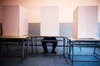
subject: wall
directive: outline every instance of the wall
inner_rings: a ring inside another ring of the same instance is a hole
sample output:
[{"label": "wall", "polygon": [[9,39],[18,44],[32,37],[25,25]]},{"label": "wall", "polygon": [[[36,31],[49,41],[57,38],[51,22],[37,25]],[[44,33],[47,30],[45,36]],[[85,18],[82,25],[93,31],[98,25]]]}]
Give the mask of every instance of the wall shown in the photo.
[{"label": "wall", "polygon": [[[94,5],[100,6],[99,3],[100,5],[100,0],[2,0],[2,5],[20,5],[18,4],[22,5],[27,8],[28,12],[27,10],[27,19],[29,23],[40,23],[41,22],[40,18],[41,20],[40,13],[40,8],[43,6],[58,6],[59,8],[59,15],[58,22],[61,23],[72,23],[73,21],[73,14],[74,10],[78,7],[76,6],[81,6],[79,5],[84,6],[96,6]],[[100,22],[100,17],[98,17],[98,22]],[[99,10],[98,12],[100,12]],[[99,14],[100,16],[100,13]]]},{"label": "wall", "polygon": [[95,5],[99,5],[100,1],[98,0],[3,0],[3,3],[1,4],[6,5],[14,5],[18,4],[22,5],[28,9],[28,15],[27,13],[28,22],[41,22],[40,19],[41,18],[40,15],[40,7],[43,6],[54,6],[54,5],[59,7],[59,22],[72,22],[73,20],[73,10],[78,6],[83,5],[87,6],[88,5],[94,6]]},{"label": "wall", "polygon": [[23,0],[25,1],[21,0],[15,0],[17,1],[13,0],[4,0],[3,3],[3,5],[9,5],[13,4],[11,5],[16,4],[21,4],[25,6],[28,10],[28,15],[27,15],[29,23],[30,22],[41,22],[40,19],[41,19],[40,14],[40,7],[45,6],[58,6],[59,8],[59,22],[64,22],[69,21],[67,22],[72,22],[73,16],[72,17],[73,13],[72,2],[72,0]]}]

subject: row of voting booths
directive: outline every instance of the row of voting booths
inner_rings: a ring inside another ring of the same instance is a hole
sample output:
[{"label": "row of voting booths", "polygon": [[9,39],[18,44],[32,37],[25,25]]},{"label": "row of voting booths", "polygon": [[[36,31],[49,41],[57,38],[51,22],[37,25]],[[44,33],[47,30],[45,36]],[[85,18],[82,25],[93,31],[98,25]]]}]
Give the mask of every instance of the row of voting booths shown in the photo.
[{"label": "row of voting booths", "polygon": [[[73,24],[72,22],[73,26],[72,26],[73,28],[73,33],[72,37],[79,38],[93,38],[98,37],[98,7],[96,6],[80,6],[76,8],[73,13]],[[3,22],[2,26],[3,24],[2,28],[3,26],[2,30],[3,30],[2,32],[4,36],[12,36],[10,35],[14,36],[23,35],[28,35],[28,22],[26,20],[26,9],[24,7],[17,5],[5,5],[7,6],[3,6]],[[48,6],[50,7],[43,7],[41,10],[41,16],[40,31],[40,35],[59,35],[59,26],[58,17],[59,13],[58,11],[59,11],[58,7],[52,7]],[[54,15],[51,15],[52,14]],[[66,28],[65,29],[66,31]]]},{"label": "row of voting booths", "polygon": [[[72,34],[72,37],[77,38],[97,38],[98,36],[98,7],[96,6],[78,6],[73,12],[73,16],[72,29],[73,27],[72,32],[73,30]],[[18,36],[29,35],[28,32],[29,28],[28,30],[28,23],[26,19],[27,19],[26,16],[26,12],[27,8],[26,10],[23,6],[17,5],[5,5],[7,6],[3,6],[3,17],[2,28],[3,26],[2,31],[2,35],[5,36]],[[40,19],[41,17],[40,28],[40,36],[60,36],[59,33],[59,24],[58,20],[59,16],[58,18],[59,12],[59,8],[56,6],[47,6],[49,7],[45,7],[41,8],[41,15]],[[66,29],[67,28],[63,29],[66,30]],[[67,37],[66,35],[65,37]]]}]

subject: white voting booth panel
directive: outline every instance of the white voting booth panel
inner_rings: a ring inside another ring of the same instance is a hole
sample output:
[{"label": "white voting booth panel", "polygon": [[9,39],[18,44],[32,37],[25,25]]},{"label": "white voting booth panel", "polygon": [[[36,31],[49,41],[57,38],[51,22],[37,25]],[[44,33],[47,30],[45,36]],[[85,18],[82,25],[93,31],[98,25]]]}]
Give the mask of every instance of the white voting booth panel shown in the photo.
[{"label": "white voting booth panel", "polygon": [[75,37],[78,38],[97,38],[98,36],[98,23],[97,19],[98,15],[98,7],[96,6],[81,6],[79,7],[78,7],[75,13],[76,13],[75,16],[76,14],[76,18],[73,20],[75,20],[74,23],[74,29],[73,27],[74,31],[75,32],[77,32],[73,34],[78,36]]},{"label": "white voting booth panel", "polygon": [[59,28],[58,17],[58,7],[56,6],[44,6],[46,7],[41,7],[41,35],[44,36],[57,36],[59,32]]},{"label": "white voting booth panel", "polygon": [[6,5],[4,6],[3,7],[3,14],[4,18],[3,25],[3,36],[16,36],[27,35],[27,26],[25,20],[25,8],[21,6],[17,5]]}]

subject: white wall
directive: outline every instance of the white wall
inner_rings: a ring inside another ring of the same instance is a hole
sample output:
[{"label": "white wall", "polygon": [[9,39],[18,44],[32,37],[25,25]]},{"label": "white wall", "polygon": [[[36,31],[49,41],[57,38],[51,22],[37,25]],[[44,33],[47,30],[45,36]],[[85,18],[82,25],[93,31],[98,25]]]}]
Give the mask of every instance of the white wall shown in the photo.
[{"label": "white wall", "polygon": [[27,16],[28,22],[33,22],[33,23],[37,22],[40,23],[41,22],[40,19],[41,21],[40,14],[40,7],[45,6],[58,6],[59,10],[59,18],[58,19],[60,23],[63,22],[63,23],[66,22],[73,22],[73,12],[77,6],[100,6],[100,0],[2,0],[2,5],[21,5],[25,7],[25,9],[26,7],[28,11],[27,12]]},{"label": "white wall", "polygon": [[[61,23],[71,22],[72,24],[73,20],[73,12],[76,8],[78,6],[99,6],[100,8],[100,0],[2,0],[1,6],[2,5],[22,5],[27,8],[28,12],[27,10],[27,20],[28,22],[37,23],[41,23],[41,19],[40,15],[41,17],[40,11],[42,6],[58,6],[59,10],[59,16],[58,21],[59,23],[63,22]],[[99,19],[100,15],[98,18],[98,19],[100,23],[100,17]],[[0,12],[2,14],[2,8]],[[100,13],[99,10],[98,12]],[[1,16],[2,19],[2,15]]]}]

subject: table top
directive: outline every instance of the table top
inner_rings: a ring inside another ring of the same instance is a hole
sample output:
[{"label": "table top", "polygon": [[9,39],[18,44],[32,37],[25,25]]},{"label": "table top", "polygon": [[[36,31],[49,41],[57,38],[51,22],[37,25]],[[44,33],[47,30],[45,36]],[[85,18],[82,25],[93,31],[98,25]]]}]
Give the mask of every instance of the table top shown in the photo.
[{"label": "table top", "polygon": [[60,38],[64,38],[66,36],[55,35],[56,36],[51,35],[53,36],[42,35],[38,36],[39,35],[29,35],[32,37],[53,37]]},{"label": "table top", "polygon": [[28,35],[24,35],[22,36],[0,36],[1,39],[4,39],[2,38],[7,39],[25,39],[29,37]]},{"label": "table top", "polygon": [[71,41],[85,41],[83,42],[88,41],[100,41],[100,38],[70,38]]}]

